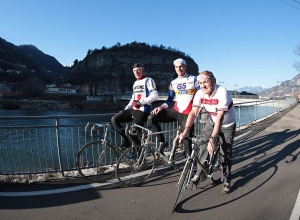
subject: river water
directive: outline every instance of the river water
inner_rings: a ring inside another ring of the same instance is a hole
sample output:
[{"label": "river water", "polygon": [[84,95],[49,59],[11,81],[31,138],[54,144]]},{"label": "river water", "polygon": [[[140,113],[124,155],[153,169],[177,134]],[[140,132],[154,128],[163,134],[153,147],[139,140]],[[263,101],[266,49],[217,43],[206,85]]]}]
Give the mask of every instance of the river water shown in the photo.
[{"label": "river water", "polygon": [[[83,126],[88,122],[96,123],[103,122],[110,122],[113,112],[82,111],[62,110],[11,110],[0,110],[0,174],[4,169],[4,173],[11,172],[34,172],[44,170],[58,169],[59,165],[57,151],[55,127],[56,123],[56,119],[35,119],[25,120],[17,119],[11,120],[15,117],[34,116],[70,116],[59,119],[60,127],[60,145],[62,165],[64,170],[75,169],[75,157],[82,144],[86,142],[86,133]],[[237,125],[240,126],[263,117],[270,114],[278,109],[278,107],[262,106],[249,106],[242,108],[235,108],[237,115]],[[120,138],[116,134],[115,144],[120,144]],[[40,126],[48,126],[49,124],[53,128],[37,128]],[[84,115],[88,117],[75,117]],[[9,116],[10,120],[3,118]],[[70,127],[62,127],[67,124]],[[102,114],[96,116],[94,114]],[[35,128],[28,128],[31,126]]]}]

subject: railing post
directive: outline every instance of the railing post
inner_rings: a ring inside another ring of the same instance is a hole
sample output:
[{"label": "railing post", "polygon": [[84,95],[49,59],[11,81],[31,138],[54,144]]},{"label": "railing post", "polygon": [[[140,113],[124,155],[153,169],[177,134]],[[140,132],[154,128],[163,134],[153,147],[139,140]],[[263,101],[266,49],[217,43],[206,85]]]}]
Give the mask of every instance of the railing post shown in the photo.
[{"label": "railing post", "polygon": [[255,105],[255,116],[254,121],[258,120],[257,119],[257,108],[258,102],[256,100]]},{"label": "railing post", "polygon": [[60,138],[60,134],[59,130],[60,126],[59,119],[60,121],[59,115],[56,119],[56,133],[57,147],[58,153],[59,167],[62,173],[62,176],[64,176],[63,168],[62,163],[61,149]]},{"label": "railing post", "polygon": [[238,115],[238,123],[237,127],[240,128],[240,124],[241,112],[241,104],[239,104],[238,107],[239,108]]}]

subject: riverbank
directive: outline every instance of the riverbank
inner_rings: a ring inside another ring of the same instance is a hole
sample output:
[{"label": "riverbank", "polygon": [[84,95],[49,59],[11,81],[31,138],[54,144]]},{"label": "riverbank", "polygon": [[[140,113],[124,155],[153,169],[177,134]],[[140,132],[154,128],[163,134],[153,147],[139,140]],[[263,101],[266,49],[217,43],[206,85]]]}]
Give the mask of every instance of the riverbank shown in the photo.
[{"label": "riverbank", "polygon": [[[94,101],[86,101],[86,96],[48,96],[46,97],[31,98],[13,97],[5,98],[0,99],[0,109],[9,110],[15,110],[19,109],[26,110],[78,110],[87,111],[91,110],[102,111],[111,111],[116,112],[123,109],[128,104],[129,100],[122,100],[114,101],[110,99]],[[158,101],[153,104],[154,108],[162,103]]]},{"label": "riverbank", "polygon": [[129,102],[119,101],[116,103],[111,100],[87,101],[86,102],[86,97],[78,96],[80,97],[68,96],[58,96],[52,97],[54,96],[48,97],[27,98],[17,97],[13,97],[2,99],[0,101],[0,109],[9,110],[15,110],[19,109],[26,110],[86,110],[102,110],[106,111],[107,110],[116,111],[123,108],[121,107]]}]

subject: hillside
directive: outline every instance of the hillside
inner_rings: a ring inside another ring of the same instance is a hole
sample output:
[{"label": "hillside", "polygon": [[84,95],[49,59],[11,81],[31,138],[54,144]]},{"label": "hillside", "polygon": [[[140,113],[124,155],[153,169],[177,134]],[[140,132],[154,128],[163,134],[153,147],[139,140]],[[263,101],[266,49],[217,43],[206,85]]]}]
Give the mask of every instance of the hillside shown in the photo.
[{"label": "hillside", "polygon": [[278,85],[266,90],[265,90],[258,95],[266,97],[285,96],[300,96],[300,73],[293,78],[294,79],[283,81],[285,82],[278,82]]},{"label": "hillside", "polygon": [[[0,37],[0,68],[4,74],[1,74],[1,81],[16,82],[27,79],[33,77],[38,77],[47,83],[50,82],[55,82],[64,79],[68,72],[69,72],[69,68],[63,66],[53,57],[44,53],[34,46],[32,45],[23,45],[17,46],[5,40]],[[5,74],[8,69],[14,70],[23,74],[18,74],[18,76],[11,74]]]},{"label": "hillside", "polygon": [[132,42],[132,43],[121,46],[122,45],[116,45],[110,48],[96,49],[88,52],[87,56],[81,61],[75,61],[71,69],[71,73],[66,80],[74,84],[79,84],[88,83],[100,89],[112,91],[123,91],[130,90],[134,77],[132,71],[132,64],[139,62],[144,64],[147,75],[154,78],[159,91],[167,91],[169,82],[176,76],[173,64],[174,60],[180,57],[185,59],[187,62],[187,72],[194,75],[198,75],[198,66],[193,59],[181,52],[170,48],[166,48],[163,46],[153,46],[143,43]]}]

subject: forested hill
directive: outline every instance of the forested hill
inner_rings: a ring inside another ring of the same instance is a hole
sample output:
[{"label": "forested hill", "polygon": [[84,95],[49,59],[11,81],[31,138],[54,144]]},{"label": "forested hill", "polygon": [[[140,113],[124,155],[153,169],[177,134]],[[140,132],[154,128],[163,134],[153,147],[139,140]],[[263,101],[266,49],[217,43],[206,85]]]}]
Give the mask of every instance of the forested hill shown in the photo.
[{"label": "forested hill", "polygon": [[[51,82],[55,82],[63,80],[69,71],[69,68],[65,67],[61,64],[53,57],[42,52],[36,46],[32,45],[21,45],[17,46],[7,41],[0,37],[0,73],[1,71],[0,81],[3,81],[15,83],[29,79],[33,77],[37,77],[41,79],[47,83]],[[10,69],[19,72],[19,75],[9,73],[9,75],[6,71]]]},{"label": "forested hill", "polygon": [[110,48],[103,47],[100,49],[89,50],[85,58],[81,61],[75,60],[73,66],[72,66],[70,75],[68,75],[67,80],[73,84],[79,84],[88,83],[97,86],[102,85],[103,89],[108,88],[112,88],[124,90],[128,89],[132,85],[134,78],[132,71],[132,65],[139,62],[144,64],[147,75],[154,78],[158,89],[161,91],[167,90],[170,82],[176,75],[173,64],[173,61],[178,58],[184,58],[187,62],[187,71],[189,74],[196,75],[198,74],[198,66],[194,60],[183,52],[162,46],[151,46],[145,43],[132,42],[132,43],[124,45],[118,44]]}]

